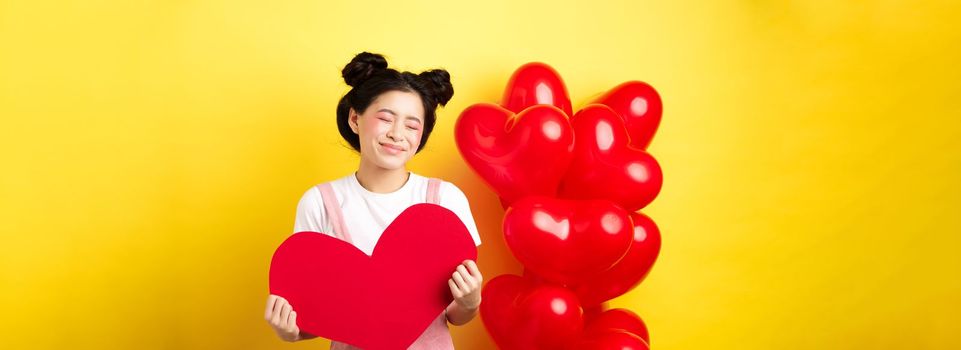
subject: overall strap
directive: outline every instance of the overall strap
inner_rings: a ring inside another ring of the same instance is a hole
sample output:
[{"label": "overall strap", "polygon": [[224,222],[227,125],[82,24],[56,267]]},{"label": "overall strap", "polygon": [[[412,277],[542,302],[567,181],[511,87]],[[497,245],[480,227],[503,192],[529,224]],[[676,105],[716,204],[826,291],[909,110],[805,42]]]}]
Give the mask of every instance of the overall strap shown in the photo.
[{"label": "overall strap", "polygon": [[441,182],[438,178],[428,178],[427,197],[427,203],[435,204],[439,205],[440,197],[440,193],[439,193]]},{"label": "overall strap", "polygon": [[340,206],[334,193],[331,184],[328,182],[316,186],[320,191],[326,211],[328,219],[331,222],[334,236],[339,238],[345,242],[352,243],[350,235],[345,224],[342,212]]},{"label": "overall strap", "polygon": [[[328,219],[331,223],[333,231],[332,235],[344,241],[353,244],[345,224],[342,211],[330,183],[326,182],[316,186],[319,190],[321,194]],[[359,350],[361,349],[348,344],[335,341],[331,341],[330,350]]]}]

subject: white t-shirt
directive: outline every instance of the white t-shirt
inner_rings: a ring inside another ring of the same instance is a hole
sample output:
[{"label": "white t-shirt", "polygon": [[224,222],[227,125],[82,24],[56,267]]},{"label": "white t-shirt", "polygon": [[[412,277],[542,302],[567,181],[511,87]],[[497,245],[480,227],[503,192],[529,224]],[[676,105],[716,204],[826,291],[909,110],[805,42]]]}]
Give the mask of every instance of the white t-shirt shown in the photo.
[{"label": "white t-shirt", "polygon": [[[341,208],[345,224],[350,234],[353,245],[368,255],[372,254],[374,248],[382,233],[393,220],[409,206],[427,201],[428,178],[410,172],[409,180],[399,189],[390,193],[378,193],[370,192],[360,184],[354,173],[331,182],[331,186]],[[304,193],[298,204],[293,232],[312,231],[332,235],[333,231],[319,189],[313,186]],[[479,234],[466,197],[462,191],[450,182],[443,181],[439,187],[439,204],[455,213],[467,228],[476,245],[481,245]]]}]

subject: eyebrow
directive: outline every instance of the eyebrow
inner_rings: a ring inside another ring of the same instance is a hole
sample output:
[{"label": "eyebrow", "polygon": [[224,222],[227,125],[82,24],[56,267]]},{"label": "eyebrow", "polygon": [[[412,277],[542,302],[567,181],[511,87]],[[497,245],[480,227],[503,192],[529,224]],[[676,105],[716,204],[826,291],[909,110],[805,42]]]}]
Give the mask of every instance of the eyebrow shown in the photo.
[{"label": "eyebrow", "polygon": [[[395,117],[399,115],[394,111],[390,109],[386,108],[382,108],[377,112],[386,112],[391,114],[395,116]],[[415,116],[412,115],[408,115],[405,119],[417,121],[419,123],[421,123],[421,120]]]}]

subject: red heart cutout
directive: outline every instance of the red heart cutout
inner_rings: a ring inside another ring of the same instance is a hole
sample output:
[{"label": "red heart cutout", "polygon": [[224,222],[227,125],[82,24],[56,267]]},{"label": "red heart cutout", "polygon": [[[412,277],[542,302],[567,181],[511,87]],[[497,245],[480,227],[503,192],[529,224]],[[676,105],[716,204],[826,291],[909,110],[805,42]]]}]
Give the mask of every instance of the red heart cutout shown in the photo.
[{"label": "red heart cutout", "polygon": [[528,108],[517,114],[495,104],[481,103],[470,106],[461,113],[455,126],[456,143],[462,156],[481,178],[508,204],[524,196],[532,194],[550,196],[556,195],[558,187],[571,161],[574,137],[567,117],[564,112],[553,106],[537,105]]},{"label": "red heart cutout", "polygon": [[579,111],[571,120],[575,135],[574,158],[563,180],[559,192],[562,197],[574,199],[605,199],[613,201],[628,211],[636,211],[650,203],[657,195],[662,187],[663,177],[660,167],[654,158],[644,150],[630,146],[630,137],[622,119],[611,109],[604,105],[592,104]]},{"label": "red heart cutout", "polygon": [[505,239],[514,256],[527,268],[547,280],[566,284],[580,281],[608,269],[624,256],[632,243],[633,227],[628,213],[610,201],[598,200],[567,200],[548,197],[530,196],[516,202],[505,213],[503,228]]},{"label": "red heart cutout", "polygon": [[270,293],[286,298],[298,315],[297,322],[299,328],[311,334],[368,349],[405,349],[417,339],[434,319],[439,316],[453,299],[447,281],[457,266],[465,260],[477,260],[476,247],[466,227],[453,212],[440,206],[426,203],[409,206],[387,227],[378,241],[370,257],[349,243],[331,236],[314,232],[299,232],[286,239],[275,251],[270,266]]},{"label": "red heart cutout", "polygon": [[654,137],[662,117],[662,101],[656,90],[648,84],[638,81],[629,81],[615,87],[597,99],[593,102],[609,106],[623,119],[631,137],[631,145],[639,149],[646,150]]}]

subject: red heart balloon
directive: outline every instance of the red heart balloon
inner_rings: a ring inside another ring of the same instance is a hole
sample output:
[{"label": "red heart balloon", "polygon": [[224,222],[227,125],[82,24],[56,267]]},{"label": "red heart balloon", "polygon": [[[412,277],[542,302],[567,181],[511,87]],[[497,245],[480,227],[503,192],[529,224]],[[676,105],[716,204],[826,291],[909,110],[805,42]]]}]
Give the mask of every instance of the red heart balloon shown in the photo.
[{"label": "red heart balloon", "polygon": [[455,126],[455,135],[458,148],[463,157],[479,176],[508,204],[523,196],[533,194],[554,196],[563,176],[571,161],[573,146],[573,134],[568,120],[562,111],[553,106],[539,105],[528,108],[516,115],[497,105],[486,103],[471,105],[462,112]]},{"label": "red heart balloon", "polygon": [[546,284],[533,288],[524,298],[520,305],[521,316],[517,321],[516,326],[519,348],[560,349],[568,345],[580,337],[583,326],[583,313],[579,302],[574,293],[563,287]]},{"label": "red heart balloon", "polygon": [[605,105],[593,104],[586,107],[578,112],[571,121],[575,136],[574,158],[563,180],[559,192],[562,197],[574,199],[605,199],[613,201],[628,211],[637,211],[653,201],[661,189],[663,176],[660,167],[654,158],[644,150],[630,146],[630,138],[622,120],[615,112]]},{"label": "red heart balloon", "polygon": [[637,336],[644,340],[647,345],[650,345],[650,341],[648,329],[642,320],[634,313],[626,309],[611,309],[592,317],[585,319],[586,325],[584,332],[586,337],[601,335],[609,330],[620,330],[628,332]]},{"label": "red heart balloon", "polygon": [[555,106],[564,112],[566,116],[572,115],[572,105],[566,87],[557,71],[546,64],[538,62],[533,62],[522,65],[514,72],[507,85],[502,101],[502,106],[515,113],[519,113],[529,107],[540,104]]},{"label": "red heart balloon", "polygon": [[591,275],[605,271],[624,256],[631,244],[633,229],[628,213],[612,202],[600,200],[575,201],[539,196],[530,196],[515,202],[505,213],[503,229],[506,242],[516,258],[527,268],[545,279],[560,283],[570,283],[582,280]]},{"label": "red heart balloon", "polygon": [[642,339],[636,335],[622,330],[613,329],[597,334],[593,334],[586,336],[576,345],[569,349],[598,350],[609,350],[613,349],[622,350],[650,350],[648,344]]},{"label": "red heart balloon", "polygon": [[[285,297],[298,314],[297,325],[307,333],[369,349],[404,349],[416,340],[431,322],[438,317],[452,300],[447,281],[457,266],[465,260],[476,260],[477,250],[465,226],[451,210],[432,204],[415,204],[404,211],[385,229],[370,257],[349,243],[328,235],[312,232],[299,232],[289,237],[275,250],[270,267],[270,293]],[[389,297],[385,297],[385,288],[389,290]]]},{"label": "red heart balloon", "polygon": [[565,288],[548,284],[538,284],[523,277],[512,275],[501,275],[488,282],[482,290],[481,318],[498,347],[504,349],[562,349],[579,338],[583,327],[583,316],[581,307],[574,294]]},{"label": "red heart balloon", "polygon": [[631,145],[639,149],[646,150],[654,136],[656,132],[662,117],[662,102],[660,96],[652,86],[640,81],[628,81],[612,89],[591,103],[600,103],[610,107],[623,118],[631,138]]},{"label": "red heart balloon", "polygon": [[496,277],[488,281],[482,289],[482,302],[480,306],[480,315],[486,329],[500,349],[509,349],[517,343],[516,337],[518,334],[514,328],[514,324],[518,318],[519,305],[523,298],[532,287],[532,283],[527,279],[514,275],[505,274]]},{"label": "red heart balloon", "polygon": [[600,303],[591,305],[581,303],[584,310],[584,316],[586,323],[590,320],[595,318],[605,311],[606,304]]},{"label": "red heart balloon", "polygon": [[578,295],[584,305],[595,305],[619,296],[634,288],[647,276],[658,256],[661,245],[661,239],[659,230],[653,220],[641,213],[630,213],[633,228],[632,243],[624,257],[609,269],[586,279],[572,288]]},{"label": "red heart balloon", "polygon": [[482,291],[481,318],[487,330],[499,348],[508,350],[517,349],[648,349],[649,334],[645,324],[637,315],[627,309],[611,309],[589,316],[574,295],[561,286],[538,282],[530,278],[513,275],[500,275],[486,283]]}]

